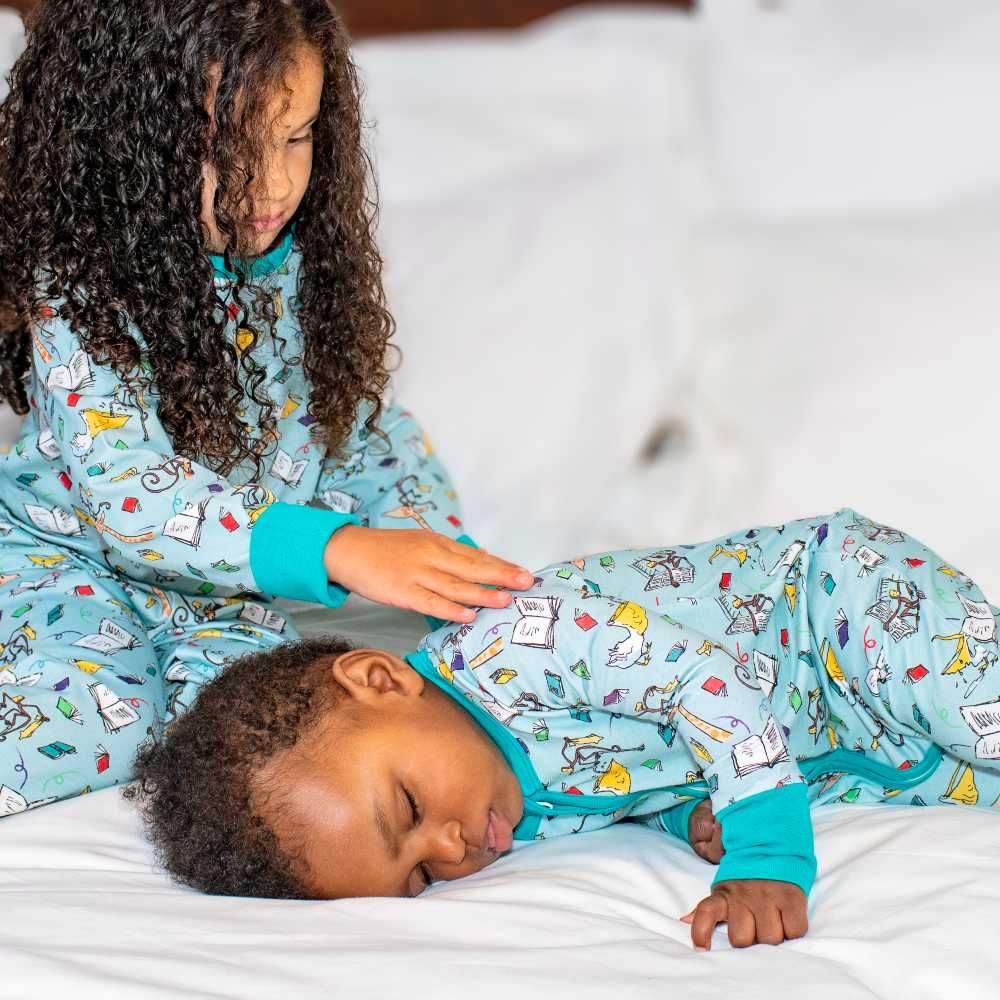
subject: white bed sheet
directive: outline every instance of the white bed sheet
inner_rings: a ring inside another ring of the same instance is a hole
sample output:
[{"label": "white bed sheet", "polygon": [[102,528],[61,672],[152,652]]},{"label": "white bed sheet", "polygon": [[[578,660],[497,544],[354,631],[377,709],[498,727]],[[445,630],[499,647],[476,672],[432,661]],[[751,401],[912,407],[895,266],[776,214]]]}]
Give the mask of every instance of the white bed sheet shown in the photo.
[{"label": "white bed sheet", "polygon": [[[631,825],[518,849],[487,870],[459,883],[436,885],[420,900],[268,901],[205,897],[175,885],[157,869],[135,814],[112,788],[6,819],[0,823],[0,996],[97,998],[252,997],[436,998],[538,996],[584,1000],[738,996],[743,1000],[768,1000],[800,992],[811,999],[993,997],[999,968],[994,931],[1000,898],[1000,813],[953,805],[926,808],[826,807],[815,814],[820,875],[811,900],[811,933],[801,941],[734,952],[720,929],[710,954],[695,953],[681,917],[703,896],[713,870],[677,841]],[[303,635],[337,631],[358,642],[406,652],[421,634],[421,618],[352,600],[337,613],[287,603]]]},{"label": "white bed sheet", "polygon": [[[744,522],[748,500],[777,518],[828,497],[773,481],[768,492],[742,490],[720,463],[724,443],[700,406],[726,364],[726,349],[785,338],[809,310],[780,284],[789,267],[828,305],[824,330],[846,316],[858,344],[872,309],[843,309],[861,286],[882,315],[904,316],[905,281],[885,300],[876,274],[853,258],[850,219],[830,246],[823,230],[694,231],[711,200],[698,179],[698,36],[694,24],[640,10],[606,10],[559,18],[521,38],[373,43],[361,55],[386,143],[381,147],[390,287],[410,365],[401,394],[424,418],[465,491],[470,526],[489,546],[535,563],[607,545],[693,538]],[[516,993],[551,998],[777,996],[824,998],[996,996],[1000,972],[994,929],[1000,908],[1000,814],[954,806],[916,810],[845,807],[816,814],[820,876],[812,900],[811,935],[781,948],[732,952],[720,933],[712,955],[695,954],[679,916],[702,896],[711,871],[682,847],[646,830],[623,828],[522,849],[473,879],[432,889],[426,900],[299,903],[211,899],[177,888],[155,869],[134,817],[112,790],[0,821],[0,996],[135,997],[508,997]],[[528,348],[554,336],[570,338],[592,362],[560,377],[559,395],[512,390],[483,342],[504,337]],[[339,612],[295,608],[302,633],[334,631],[402,653],[420,637],[421,619],[352,601]],[[967,569],[977,575],[974,532],[947,539],[949,494],[943,489],[939,514],[927,496],[904,521],[946,552],[970,552]],[[864,251],[873,262],[882,246],[887,283],[922,273],[917,258],[928,238],[896,233]],[[969,285],[994,252],[986,245],[974,268],[947,267],[957,317],[970,318],[970,303],[993,308],[995,278]],[[542,92],[531,116],[505,116],[502,100],[492,105],[493,122],[520,123],[498,141],[480,110],[493,88],[507,86],[515,65],[521,112]],[[989,457],[962,478],[966,520],[997,490]],[[951,239],[970,262],[976,249],[961,221],[950,233],[934,227],[927,244],[945,261]],[[434,92],[457,98],[451,75],[464,67],[478,87],[461,115]],[[670,425],[660,459],[645,467],[636,458],[658,420]],[[573,66],[587,65],[599,102],[589,108],[571,86]],[[596,261],[574,242],[579,212],[593,212]],[[462,398],[492,423],[489,449],[463,414]],[[454,244],[485,231],[491,237],[478,260]],[[660,353],[661,373],[636,363],[636,344]],[[463,383],[463,374],[485,361],[491,378]],[[420,75],[421,48],[434,55],[435,77]],[[677,259],[694,261],[699,271],[685,287]],[[889,495],[873,512],[894,519],[898,508]],[[612,37],[633,59],[602,51]],[[996,421],[972,429],[992,442]],[[670,190],[642,201],[657,179]],[[506,199],[512,210],[498,213],[488,199]],[[571,297],[594,292],[592,307]],[[588,167],[560,180],[571,163]],[[726,392],[742,391],[729,371]]]}]

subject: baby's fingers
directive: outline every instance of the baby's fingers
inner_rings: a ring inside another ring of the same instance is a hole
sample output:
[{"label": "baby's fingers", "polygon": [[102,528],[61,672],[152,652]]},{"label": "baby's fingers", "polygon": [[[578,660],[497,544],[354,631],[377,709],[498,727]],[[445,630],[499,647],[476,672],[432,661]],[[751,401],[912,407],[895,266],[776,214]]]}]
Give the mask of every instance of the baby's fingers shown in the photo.
[{"label": "baby's fingers", "polygon": [[693,912],[691,936],[694,947],[710,950],[712,934],[718,924],[726,921],[728,917],[728,906],[725,898],[718,895],[711,895],[700,902]]}]

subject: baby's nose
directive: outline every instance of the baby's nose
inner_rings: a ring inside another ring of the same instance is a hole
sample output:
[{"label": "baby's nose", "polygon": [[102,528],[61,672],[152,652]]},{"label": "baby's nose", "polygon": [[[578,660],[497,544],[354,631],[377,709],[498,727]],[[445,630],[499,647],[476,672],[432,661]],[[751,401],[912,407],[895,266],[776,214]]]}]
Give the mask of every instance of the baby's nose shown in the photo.
[{"label": "baby's nose", "polygon": [[467,845],[462,834],[461,824],[456,820],[451,820],[441,825],[437,831],[435,847],[435,854],[440,862],[453,865],[459,865],[464,861],[467,849]]}]

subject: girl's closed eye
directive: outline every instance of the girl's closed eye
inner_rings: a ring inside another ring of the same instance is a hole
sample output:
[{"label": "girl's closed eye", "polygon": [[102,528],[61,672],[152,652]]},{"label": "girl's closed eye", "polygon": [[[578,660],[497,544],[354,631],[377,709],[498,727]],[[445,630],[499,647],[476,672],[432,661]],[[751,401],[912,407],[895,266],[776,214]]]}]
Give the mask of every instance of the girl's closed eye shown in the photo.
[{"label": "girl's closed eye", "polygon": [[[421,879],[421,881],[414,895],[418,895],[430,886],[434,880],[429,870],[425,864],[421,863],[416,869]],[[421,817],[421,813],[415,799],[407,787],[403,785],[403,790],[411,809],[412,823],[413,828],[420,823]]]},{"label": "girl's closed eye", "polygon": [[302,136],[296,137],[289,139],[289,144],[292,145],[300,144],[313,141],[313,133],[311,129],[309,132]]}]

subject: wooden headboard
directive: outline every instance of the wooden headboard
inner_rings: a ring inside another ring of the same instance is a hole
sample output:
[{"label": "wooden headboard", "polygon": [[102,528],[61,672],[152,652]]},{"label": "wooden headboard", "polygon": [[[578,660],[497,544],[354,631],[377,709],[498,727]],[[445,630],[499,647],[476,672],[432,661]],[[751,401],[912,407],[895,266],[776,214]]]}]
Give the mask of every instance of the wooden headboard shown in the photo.
[{"label": "wooden headboard", "polygon": [[[334,0],[355,37],[429,30],[506,28],[517,27],[562,9],[579,5],[582,0]],[[696,0],[643,0],[649,5],[693,9]],[[0,0],[0,6],[11,6],[25,14],[37,0]],[[607,4],[615,0],[602,0]]]}]

